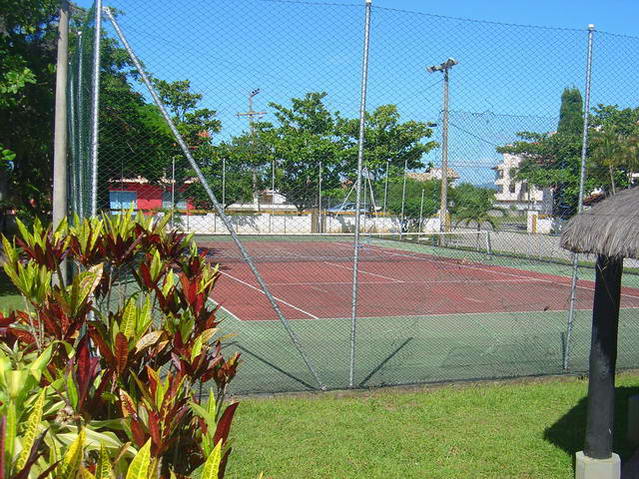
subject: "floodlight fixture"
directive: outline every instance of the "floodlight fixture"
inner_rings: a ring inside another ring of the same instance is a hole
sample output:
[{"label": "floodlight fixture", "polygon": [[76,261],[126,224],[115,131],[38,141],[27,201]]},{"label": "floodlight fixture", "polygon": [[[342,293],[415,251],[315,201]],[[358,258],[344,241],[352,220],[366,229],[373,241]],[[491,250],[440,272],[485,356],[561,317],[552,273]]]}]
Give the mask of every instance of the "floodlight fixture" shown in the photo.
[{"label": "floodlight fixture", "polygon": [[439,65],[435,65],[427,67],[426,70],[430,73],[439,72],[437,71],[443,72],[460,63],[456,59],[452,58],[448,58],[448,59]]}]

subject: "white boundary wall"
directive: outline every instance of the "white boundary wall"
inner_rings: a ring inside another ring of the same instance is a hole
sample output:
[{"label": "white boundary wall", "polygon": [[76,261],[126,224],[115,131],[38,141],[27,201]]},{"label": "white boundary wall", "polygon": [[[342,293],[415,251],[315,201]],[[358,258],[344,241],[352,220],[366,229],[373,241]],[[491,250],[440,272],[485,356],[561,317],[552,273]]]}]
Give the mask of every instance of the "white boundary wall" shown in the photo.
[{"label": "white boundary wall", "polygon": [[[241,234],[252,233],[312,233],[317,231],[317,215],[288,215],[265,213],[257,213],[255,214],[232,214],[228,216],[236,231]],[[189,232],[199,234],[227,233],[226,229],[218,216],[214,212],[201,215],[183,215],[179,217],[180,227]],[[400,222],[398,217],[372,217],[366,216],[361,219],[363,231],[370,232],[400,232]],[[346,233],[354,231],[355,215],[338,215],[336,216],[323,216],[322,233]],[[439,231],[439,218],[429,218],[424,221],[423,232],[434,232]]]}]

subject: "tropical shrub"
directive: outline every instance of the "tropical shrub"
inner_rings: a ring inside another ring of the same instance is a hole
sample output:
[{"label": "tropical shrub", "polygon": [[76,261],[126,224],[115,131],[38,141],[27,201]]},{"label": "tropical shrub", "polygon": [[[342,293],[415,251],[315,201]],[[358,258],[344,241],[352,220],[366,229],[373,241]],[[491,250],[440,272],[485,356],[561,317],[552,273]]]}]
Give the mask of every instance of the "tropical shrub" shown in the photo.
[{"label": "tropical shrub", "polygon": [[[226,405],[225,394],[239,364],[239,354],[224,356],[215,308],[208,299],[219,275],[218,267],[207,262],[205,252],[199,252],[191,236],[168,230],[169,216],[156,223],[152,217],[128,214],[63,222],[55,231],[36,220],[30,229],[19,223],[19,234],[12,242],[3,236],[4,271],[24,298],[25,308],[0,316],[0,478],[73,477],[136,477],[181,478],[194,474],[222,478],[232,448],[228,436],[237,403]],[[75,273],[67,280],[64,265]]]}]

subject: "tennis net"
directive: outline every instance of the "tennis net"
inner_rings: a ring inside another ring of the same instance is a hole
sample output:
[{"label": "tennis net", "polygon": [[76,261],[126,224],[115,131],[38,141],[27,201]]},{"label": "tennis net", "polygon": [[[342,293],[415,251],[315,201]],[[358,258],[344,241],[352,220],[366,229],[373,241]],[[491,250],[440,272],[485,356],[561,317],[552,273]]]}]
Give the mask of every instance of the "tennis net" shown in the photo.
[{"label": "tennis net", "polygon": [[[491,254],[490,231],[464,231],[462,232],[409,233],[360,233],[359,253],[360,261],[409,262],[424,260],[432,261],[437,258],[448,261],[464,261]],[[341,233],[339,234],[277,234],[241,235],[242,242],[254,260],[263,263],[274,262],[353,261],[355,233]],[[196,236],[198,245],[212,260],[223,264],[244,261],[228,235],[221,235]]]}]

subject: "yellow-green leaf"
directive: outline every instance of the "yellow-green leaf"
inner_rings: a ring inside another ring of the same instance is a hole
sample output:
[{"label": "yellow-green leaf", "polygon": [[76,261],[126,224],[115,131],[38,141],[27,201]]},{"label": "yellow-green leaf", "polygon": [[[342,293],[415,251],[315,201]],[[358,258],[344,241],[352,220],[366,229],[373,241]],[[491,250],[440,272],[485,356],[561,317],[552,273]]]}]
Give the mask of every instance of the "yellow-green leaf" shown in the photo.
[{"label": "yellow-green leaf", "polygon": [[96,479],[96,475],[95,477],[90,471],[83,467],[81,467],[81,468],[78,475],[78,479]]},{"label": "yellow-green leaf", "polygon": [[112,479],[112,469],[109,455],[105,446],[101,443],[99,459],[96,469],[96,479]]},{"label": "yellow-green leaf", "polygon": [[219,468],[221,460],[221,452],[222,440],[219,440],[212,452],[208,457],[204,466],[200,479],[218,479]]},{"label": "yellow-green leaf", "polygon": [[46,394],[46,388],[44,388],[37,397],[32,411],[27,420],[26,428],[22,437],[22,450],[16,464],[16,470],[20,471],[25,466],[36,438],[38,427],[42,419],[44,405]]},{"label": "yellow-green leaf", "polygon": [[130,464],[127,472],[126,479],[149,479],[149,468],[151,460],[150,452],[151,444],[150,438],[138,452]]},{"label": "yellow-green leaf", "polygon": [[80,469],[83,457],[85,440],[85,433],[84,429],[81,429],[79,434],[67,450],[63,457],[60,467],[60,471],[58,475],[65,479],[75,479]]},{"label": "yellow-green leaf", "polygon": [[120,331],[124,334],[127,339],[131,339],[134,335],[136,326],[137,307],[133,298],[131,298],[127,303],[124,310],[120,324]]}]

